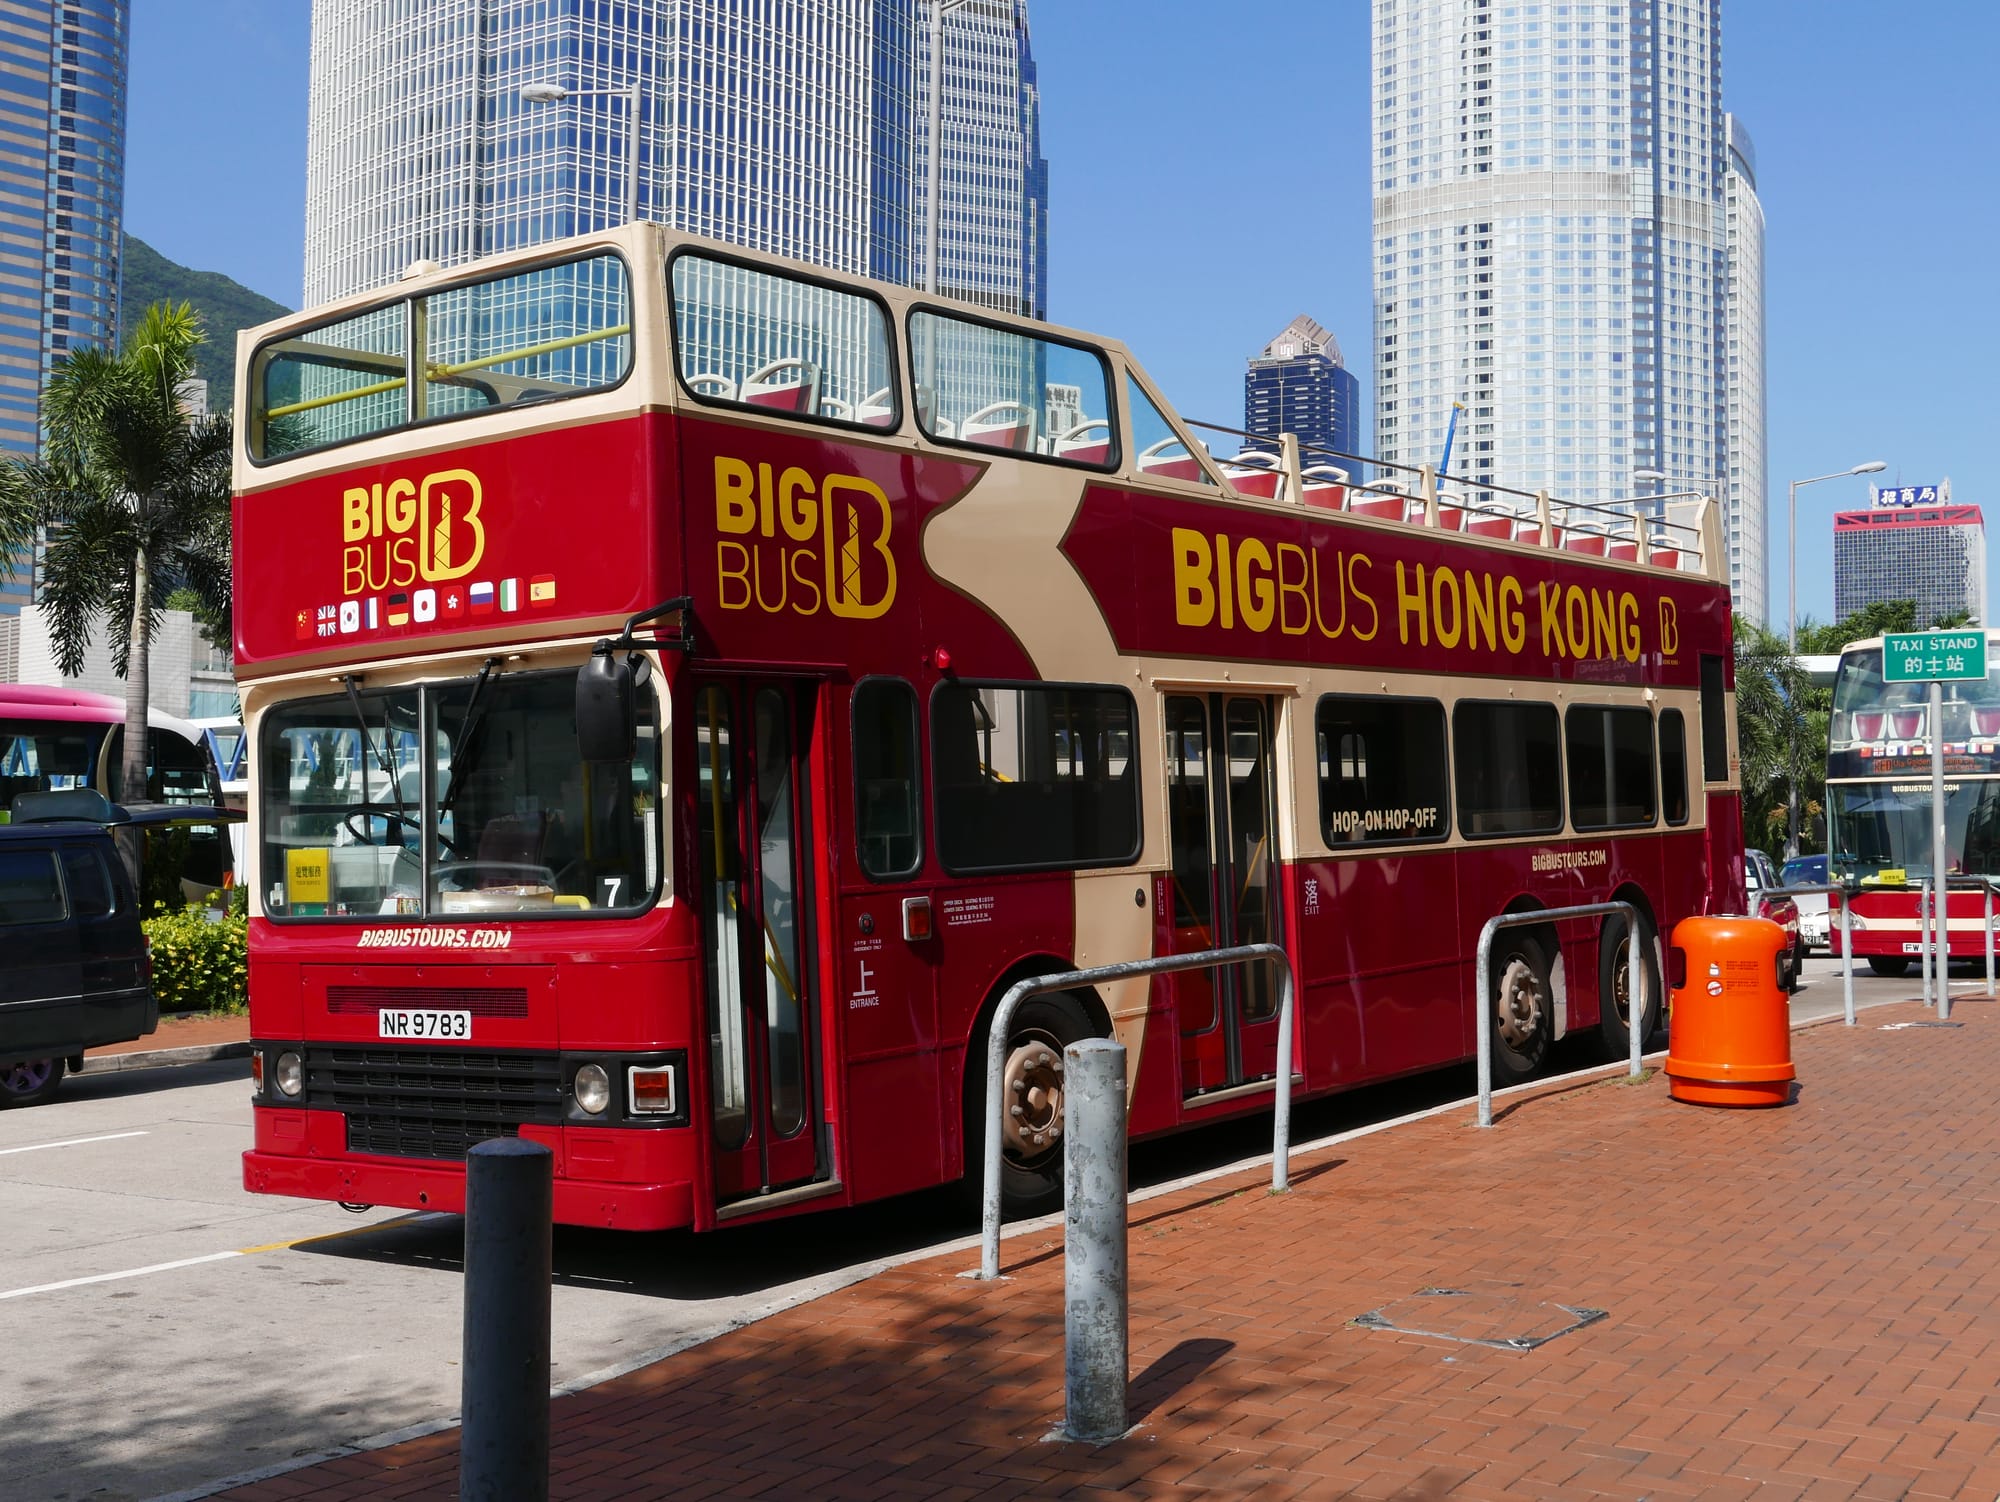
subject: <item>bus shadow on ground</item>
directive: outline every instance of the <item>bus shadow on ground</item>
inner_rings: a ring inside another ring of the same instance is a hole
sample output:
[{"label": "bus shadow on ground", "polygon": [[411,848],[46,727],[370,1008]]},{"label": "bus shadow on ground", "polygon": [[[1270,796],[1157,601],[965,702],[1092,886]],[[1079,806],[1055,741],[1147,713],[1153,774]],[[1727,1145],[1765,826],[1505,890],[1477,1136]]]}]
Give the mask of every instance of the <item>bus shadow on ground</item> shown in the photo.
[{"label": "bus shadow on ground", "polygon": [[[955,1184],[858,1207],[705,1233],[616,1231],[558,1225],[554,1233],[554,1281],[557,1286],[619,1291],[666,1301],[695,1302],[746,1295],[937,1247],[977,1233],[979,1222]],[[1457,1066],[1308,1102],[1294,1108],[1292,1141],[1301,1144],[1407,1114],[1467,1100],[1477,1083],[1471,1066]],[[1135,1191],[1230,1167],[1271,1153],[1273,1117],[1266,1111],[1131,1146],[1127,1181]],[[388,1221],[383,1226],[297,1246],[301,1254],[463,1273],[463,1218],[428,1216]],[[1557,1047],[1553,1068],[1560,1072],[1594,1062],[1582,1040],[1572,1039]],[[1343,1159],[1293,1167],[1294,1185],[1339,1169]],[[1134,1229],[1149,1223],[1144,1207],[1134,1207]],[[1060,1228],[1049,1229],[1059,1245]],[[967,1250],[968,1267],[978,1254]]]}]

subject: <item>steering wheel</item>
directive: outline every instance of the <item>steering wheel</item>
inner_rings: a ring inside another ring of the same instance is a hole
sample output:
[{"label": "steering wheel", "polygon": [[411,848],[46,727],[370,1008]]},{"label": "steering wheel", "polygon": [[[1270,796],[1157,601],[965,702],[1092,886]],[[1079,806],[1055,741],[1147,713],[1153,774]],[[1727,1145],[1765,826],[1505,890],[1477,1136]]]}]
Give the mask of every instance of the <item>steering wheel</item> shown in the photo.
[{"label": "steering wheel", "polygon": [[348,814],[343,821],[343,827],[352,835],[358,844],[368,845],[375,843],[364,825],[360,830],[355,827],[355,821],[379,817],[392,823],[400,823],[421,831],[422,825],[419,819],[400,812],[385,810],[367,810]]}]

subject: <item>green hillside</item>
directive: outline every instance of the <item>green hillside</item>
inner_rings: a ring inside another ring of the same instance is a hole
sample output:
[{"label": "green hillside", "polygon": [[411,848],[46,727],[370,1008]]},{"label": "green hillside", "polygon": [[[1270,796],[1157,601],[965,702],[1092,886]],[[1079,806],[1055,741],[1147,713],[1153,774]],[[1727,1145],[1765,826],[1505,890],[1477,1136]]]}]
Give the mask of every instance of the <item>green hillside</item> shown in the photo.
[{"label": "green hillside", "polygon": [[145,308],[158,301],[191,302],[202,317],[207,339],[197,352],[197,372],[208,381],[210,410],[219,413],[229,413],[233,397],[233,369],[237,332],[292,311],[219,273],[198,271],[170,262],[142,240],[128,234],[124,240],[120,344],[127,328],[141,316]]}]

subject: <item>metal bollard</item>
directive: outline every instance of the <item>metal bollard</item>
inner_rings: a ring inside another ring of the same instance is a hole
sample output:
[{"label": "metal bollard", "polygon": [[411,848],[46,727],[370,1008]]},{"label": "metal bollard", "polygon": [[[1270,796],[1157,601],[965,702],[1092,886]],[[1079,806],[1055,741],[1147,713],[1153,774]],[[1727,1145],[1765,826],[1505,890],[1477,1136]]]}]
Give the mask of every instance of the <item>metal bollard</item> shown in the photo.
[{"label": "metal bollard", "polygon": [[460,1502],[547,1502],[549,1495],[553,1156],[545,1145],[505,1137],[474,1145],[467,1159]]},{"label": "metal bollard", "polygon": [[1919,883],[1919,954],[1923,1004],[1928,1010],[1933,1004],[1930,958],[1930,886],[1927,880]]},{"label": "metal bollard", "polygon": [[1986,993],[1989,999],[1994,998],[1996,993],[1994,934],[1993,929],[1993,884],[1988,880],[1983,884],[1984,900],[1984,939],[1986,970]]},{"label": "metal bollard", "polygon": [[1109,1040],[1092,1038],[1070,1044],[1065,1050],[1065,1422],[1065,1438],[1100,1443],[1114,1440],[1126,1432],[1128,1362],[1126,1048]]},{"label": "metal bollard", "polygon": [[1841,919],[1843,954],[1843,989],[1845,1026],[1856,1027],[1856,1011],[1853,988],[1854,972],[1854,956],[1852,946],[1852,920],[1851,895],[1843,891],[1841,895]]}]

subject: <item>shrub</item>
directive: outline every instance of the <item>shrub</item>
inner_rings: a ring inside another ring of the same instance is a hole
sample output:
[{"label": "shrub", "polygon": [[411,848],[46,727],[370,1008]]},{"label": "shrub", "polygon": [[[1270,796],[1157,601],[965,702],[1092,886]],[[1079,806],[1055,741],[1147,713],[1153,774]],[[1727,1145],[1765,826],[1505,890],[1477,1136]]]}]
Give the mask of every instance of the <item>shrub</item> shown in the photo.
[{"label": "shrub", "polygon": [[201,1012],[238,1015],[247,1011],[247,918],[232,913],[215,922],[200,907],[188,907],[176,912],[161,911],[142,925],[152,945],[153,983],[161,1012]]}]

